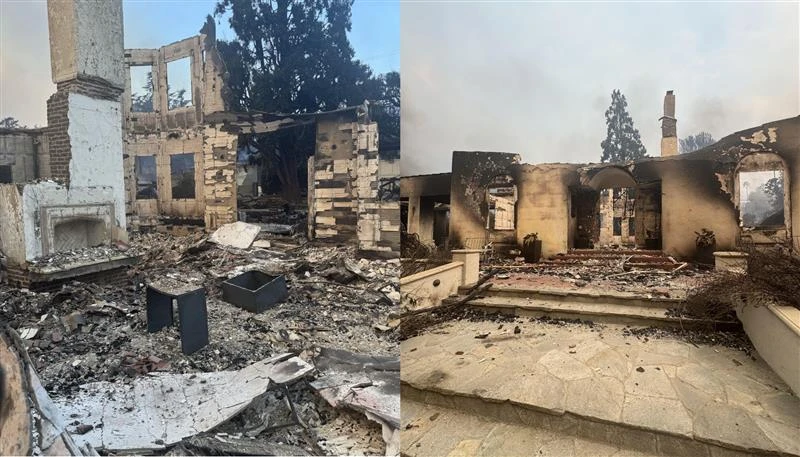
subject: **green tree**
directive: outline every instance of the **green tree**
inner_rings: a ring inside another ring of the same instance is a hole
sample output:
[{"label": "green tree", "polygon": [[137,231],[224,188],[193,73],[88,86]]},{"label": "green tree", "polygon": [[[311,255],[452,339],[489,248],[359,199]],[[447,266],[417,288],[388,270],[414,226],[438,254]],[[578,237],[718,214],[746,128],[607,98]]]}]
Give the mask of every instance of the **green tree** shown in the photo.
[{"label": "green tree", "polygon": [[601,162],[606,163],[623,163],[646,157],[646,150],[641,141],[639,131],[634,127],[632,118],[627,111],[627,102],[625,96],[618,90],[614,90],[611,95],[612,100],[610,106],[605,113],[607,128],[607,138],[601,142],[602,152]]},{"label": "green tree", "polygon": [[381,89],[380,97],[375,102],[372,108],[372,120],[378,123],[379,127],[379,149],[381,157],[386,158],[399,158],[400,144],[400,74],[397,72],[390,72],[380,77],[381,84],[380,91]]},{"label": "green tree", "polygon": [[[228,103],[234,111],[259,111],[292,114],[333,110],[362,103],[366,100],[381,100],[376,105],[376,118],[386,117],[397,120],[397,134],[392,134],[392,127],[381,125],[379,140],[390,141],[394,136],[399,140],[399,109],[395,114],[392,102],[384,102],[382,97],[394,94],[395,81],[399,97],[399,74],[376,77],[368,66],[356,59],[347,35],[351,28],[351,0],[219,0],[216,9],[217,17],[230,12],[230,26],[237,36],[233,41],[218,41],[218,49],[227,69]],[[260,152],[261,164],[277,173],[284,196],[290,199],[299,198],[303,173],[307,157],[314,152],[313,134],[303,127],[247,139],[248,143]]]},{"label": "green tree", "polygon": [[26,127],[20,124],[18,120],[11,116],[3,118],[0,122],[0,128],[13,129],[21,129]]},{"label": "green tree", "polygon": [[[154,85],[152,79],[152,72],[148,72],[145,83],[142,87],[142,92],[133,92],[131,96],[132,108],[131,110],[135,112],[150,112],[154,111],[153,106],[153,89]],[[190,105],[190,101],[185,99],[186,89],[181,89],[177,91],[172,91],[168,83],[168,110]]]},{"label": "green tree", "polygon": [[714,144],[716,141],[710,133],[702,131],[695,135],[690,135],[685,138],[679,140],[681,153],[687,153],[695,151]]}]

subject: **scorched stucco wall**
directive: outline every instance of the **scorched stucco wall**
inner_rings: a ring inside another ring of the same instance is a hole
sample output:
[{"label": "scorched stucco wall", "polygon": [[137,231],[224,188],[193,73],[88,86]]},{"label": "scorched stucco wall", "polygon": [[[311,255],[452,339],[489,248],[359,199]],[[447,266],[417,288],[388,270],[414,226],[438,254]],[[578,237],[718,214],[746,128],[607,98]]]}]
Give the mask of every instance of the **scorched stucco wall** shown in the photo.
[{"label": "scorched stucco wall", "polygon": [[735,250],[739,231],[737,216],[731,197],[721,189],[720,184],[711,162],[696,160],[673,160],[658,163],[657,171],[661,179],[662,201],[661,227],[662,237],[662,248],[667,254],[686,259],[694,258],[697,250],[695,233],[704,228],[715,232],[716,250]]},{"label": "scorched stucco wall", "polygon": [[542,241],[542,256],[545,258],[568,250],[572,223],[570,211],[571,199],[570,187],[578,184],[577,164],[558,164],[536,165],[523,164],[518,166],[515,174],[518,178],[517,226],[516,231],[517,242],[521,245],[524,237],[529,233],[537,233]]}]

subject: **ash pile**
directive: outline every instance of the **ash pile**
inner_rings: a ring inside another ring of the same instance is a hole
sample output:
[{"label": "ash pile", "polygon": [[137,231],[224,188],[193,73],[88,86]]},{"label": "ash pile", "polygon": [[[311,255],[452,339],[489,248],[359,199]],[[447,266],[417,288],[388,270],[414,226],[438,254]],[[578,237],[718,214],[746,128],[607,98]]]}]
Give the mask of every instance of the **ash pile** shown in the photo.
[{"label": "ash pile", "polygon": [[[63,432],[69,434],[85,453],[182,455],[397,455],[399,416],[399,351],[395,315],[399,300],[399,260],[359,259],[354,248],[311,245],[298,236],[278,236],[241,222],[224,226],[210,237],[199,234],[181,237],[157,233],[135,235],[125,249],[141,259],[131,271],[128,287],[72,282],[49,294],[0,286],[0,320],[18,335],[35,374],[61,414]],[[230,302],[225,285],[251,274],[280,279],[285,291],[275,303],[256,312]],[[188,317],[203,314],[179,304],[184,291],[203,291],[206,329]],[[161,314],[170,324],[153,331],[154,307],[147,313],[154,289],[176,308]],[[184,343],[204,331],[199,347],[187,352]]]}]

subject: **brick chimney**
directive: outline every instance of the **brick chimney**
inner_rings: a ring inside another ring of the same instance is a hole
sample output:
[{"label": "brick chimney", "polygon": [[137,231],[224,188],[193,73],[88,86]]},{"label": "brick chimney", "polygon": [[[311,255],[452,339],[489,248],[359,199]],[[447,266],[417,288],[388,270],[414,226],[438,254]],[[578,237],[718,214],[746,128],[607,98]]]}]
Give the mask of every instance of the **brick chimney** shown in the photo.
[{"label": "brick chimney", "polygon": [[662,124],[661,157],[678,155],[678,142],[676,128],[677,121],[675,117],[675,96],[672,90],[666,92],[664,100],[663,116],[659,119]]}]

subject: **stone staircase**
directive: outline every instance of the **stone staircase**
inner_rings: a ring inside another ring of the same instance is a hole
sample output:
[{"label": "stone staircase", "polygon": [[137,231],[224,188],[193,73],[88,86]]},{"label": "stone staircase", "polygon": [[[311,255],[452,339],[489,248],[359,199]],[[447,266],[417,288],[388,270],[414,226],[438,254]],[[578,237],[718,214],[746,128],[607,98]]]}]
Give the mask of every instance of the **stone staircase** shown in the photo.
[{"label": "stone staircase", "polygon": [[[679,298],[654,297],[620,292],[597,293],[574,290],[546,290],[517,287],[493,286],[465,304],[471,308],[488,312],[498,312],[525,317],[537,317],[546,316],[563,319],[576,319],[601,323],[609,323],[644,326],[662,326],[684,328],[706,328],[727,329],[740,328],[741,324],[737,321],[712,321],[682,317],[673,310],[680,310],[683,301]],[[468,288],[459,288],[460,296],[447,299],[444,303],[453,303],[463,299],[468,292]]]},{"label": "stone staircase", "polygon": [[[582,289],[535,288],[511,281],[496,283],[464,304],[472,309],[507,314],[515,318],[463,319],[401,342],[401,370],[402,422],[401,455],[418,457],[439,456],[693,456],[716,457],[753,456],[800,456],[800,400],[762,360],[734,348],[653,336],[662,330],[641,327],[664,327],[729,329],[742,326],[737,322],[712,322],[680,317],[669,310],[682,307],[681,296],[666,297],[643,293]],[[681,265],[659,251],[623,250],[574,250],[545,261],[545,265],[569,266],[624,262],[631,268],[673,270]],[[462,302],[470,290],[463,286],[447,303]],[[562,320],[527,319],[545,316]],[[640,327],[642,332],[631,332],[631,327]]]}]

